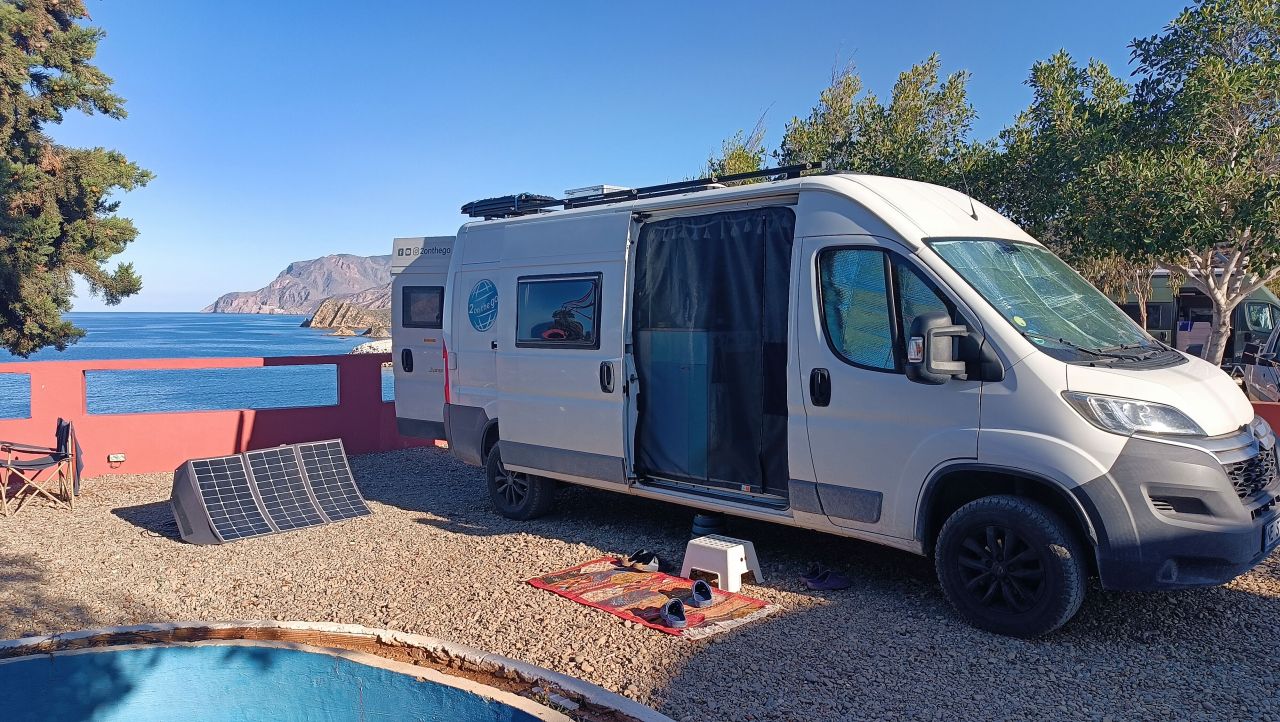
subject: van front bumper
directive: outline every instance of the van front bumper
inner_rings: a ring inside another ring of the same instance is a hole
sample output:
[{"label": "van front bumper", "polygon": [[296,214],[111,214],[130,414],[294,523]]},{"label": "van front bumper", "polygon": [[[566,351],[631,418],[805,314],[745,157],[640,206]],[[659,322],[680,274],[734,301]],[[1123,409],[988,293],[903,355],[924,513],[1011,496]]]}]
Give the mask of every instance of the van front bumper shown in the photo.
[{"label": "van front bumper", "polygon": [[1264,543],[1265,529],[1280,516],[1280,476],[1277,472],[1275,437],[1263,427],[1264,438],[1258,438],[1250,427],[1230,436],[1175,444],[1146,438],[1131,438],[1108,473],[1076,488],[1076,495],[1094,521],[1098,572],[1103,588],[1115,590],[1154,590],[1220,585],[1253,568],[1278,547]]}]

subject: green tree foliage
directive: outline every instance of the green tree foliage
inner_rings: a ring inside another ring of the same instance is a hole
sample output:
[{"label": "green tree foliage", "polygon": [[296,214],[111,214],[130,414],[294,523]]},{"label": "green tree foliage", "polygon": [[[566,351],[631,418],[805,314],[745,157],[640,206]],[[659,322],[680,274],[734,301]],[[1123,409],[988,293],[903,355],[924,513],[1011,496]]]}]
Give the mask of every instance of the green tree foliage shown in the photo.
[{"label": "green tree foliage", "polygon": [[1159,262],[1141,243],[1096,243],[1086,230],[1096,167],[1103,160],[1125,148],[1135,124],[1129,86],[1113,74],[1105,64],[1094,60],[1081,67],[1063,50],[1033,65],[1027,83],[1034,93],[1031,105],[1017,116],[1014,123],[999,134],[996,150],[978,176],[988,202],[1058,253],[1101,290],[1116,298],[1134,297],[1138,302],[1140,321],[1145,324],[1146,301],[1152,294],[1152,275]]},{"label": "green tree foliage", "polygon": [[[1280,0],[1200,0],[1180,13],[1162,33],[1132,42],[1136,81],[1132,87],[1097,60],[1081,66],[1063,51],[1033,65],[1028,83],[1034,93],[1031,105],[991,142],[974,142],[968,138],[974,111],[966,99],[967,73],[959,72],[942,79],[936,54],[900,75],[887,104],[868,91],[852,67],[837,72],[808,115],[789,121],[775,158],[783,164],[822,161],[827,169],[905,177],[972,191],[1047,244],[1098,285],[1116,296],[1150,297],[1152,271],[1159,266],[1205,293],[1213,301],[1213,324],[1204,357],[1220,364],[1231,329],[1231,311],[1256,288],[1280,280],[1280,5]],[[744,144],[740,134],[726,144],[723,157],[759,163],[758,145]]]},{"label": "green tree foliage", "polygon": [[1080,213],[1087,237],[1100,246],[1144,252],[1181,273],[1213,302],[1211,333],[1203,356],[1212,362],[1221,363],[1231,329],[1231,312],[1246,296],[1280,275],[1280,4],[1276,0],[1206,0],[1186,9],[1160,34],[1132,43],[1139,81],[1134,91],[1134,123],[1123,146],[1096,164],[1081,188],[1085,206]]},{"label": "green tree foliage", "polygon": [[118,204],[110,196],[145,184],[151,176],[117,152],[101,148],[83,149],[60,146],[45,132],[46,125],[59,123],[68,110],[124,118],[123,100],[111,91],[111,79],[91,63],[103,31],[83,23],[89,16],[81,0],[0,0],[0,345],[23,357],[47,345],[62,349],[84,334],[61,317],[71,307],[74,274],[87,280],[91,291],[113,304],[139,291],[142,283],[129,263],[106,269],[107,260],[121,252],[138,234],[131,220],[115,215]]},{"label": "green tree foliage", "polygon": [[[765,125],[763,115],[749,134],[741,131],[723,142],[720,154],[709,157],[699,177],[717,177],[761,170],[767,153],[765,146]],[[736,183],[760,182],[761,179],[750,179]]]},{"label": "green tree foliage", "polygon": [[962,71],[940,79],[941,61],[936,53],[900,75],[886,105],[872,92],[863,93],[863,82],[851,67],[834,74],[830,86],[824,90],[808,118],[794,118],[789,122],[776,157],[783,164],[821,161],[830,170],[897,176],[947,185],[963,186],[960,170],[969,160],[963,157],[968,149],[967,138],[975,113],[966,96],[967,73]]},{"label": "green tree foliage", "polygon": [[1082,225],[1080,189],[1094,165],[1123,146],[1125,130],[1131,123],[1130,89],[1103,64],[1094,60],[1082,68],[1063,50],[1033,65],[1027,82],[1033,93],[1031,105],[1019,114],[1012,125],[999,134],[997,152],[992,155],[982,175],[987,201],[1044,243],[1071,261],[1109,253],[1097,253],[1081,244]]}]

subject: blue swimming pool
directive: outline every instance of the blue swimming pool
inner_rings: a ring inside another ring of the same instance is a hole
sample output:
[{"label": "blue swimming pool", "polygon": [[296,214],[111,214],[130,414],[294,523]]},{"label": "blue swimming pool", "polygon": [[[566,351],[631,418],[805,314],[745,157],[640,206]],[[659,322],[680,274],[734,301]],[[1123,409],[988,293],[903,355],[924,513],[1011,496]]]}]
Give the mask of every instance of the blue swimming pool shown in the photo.
[{"label": "blue swimming pool", "polygon": [[[256,720],[343,721],[409,720],[463,722],[522,722],[543,719],[566,719],[549,709],[461,679],[461,687],[383,668],[390,665],[366,664],[345,655],[282,646],[207,644],[192,646],[150,646],[139,648],[103,648],[0,661],[0,716],[8,722],[62,720],[225,722]],[[431,670],[418,670],[422,675],[431,676]]]}]

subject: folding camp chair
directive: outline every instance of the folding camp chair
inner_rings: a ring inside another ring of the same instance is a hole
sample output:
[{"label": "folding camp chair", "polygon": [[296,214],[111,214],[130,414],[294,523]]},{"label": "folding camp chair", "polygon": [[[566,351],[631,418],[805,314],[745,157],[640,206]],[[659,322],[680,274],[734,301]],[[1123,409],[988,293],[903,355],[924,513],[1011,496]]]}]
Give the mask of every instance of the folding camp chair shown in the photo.
[{"label": "folding camp chair", "polygon": [[[55,447],[50,448],[5,441],[0,441],[0,500],[0,509],[6,517],[10,514],[9,505],[10,499],[18,502],[12,513],[15,513],[33,496],[43,496],[63,508],[74,509],[74,499],[80,492],[80,474],[83,468],[80,447],[71,423],[59,418],[57,424]],[[8,493],[9,482],[15,478],[21,483],[12,497]]]}]

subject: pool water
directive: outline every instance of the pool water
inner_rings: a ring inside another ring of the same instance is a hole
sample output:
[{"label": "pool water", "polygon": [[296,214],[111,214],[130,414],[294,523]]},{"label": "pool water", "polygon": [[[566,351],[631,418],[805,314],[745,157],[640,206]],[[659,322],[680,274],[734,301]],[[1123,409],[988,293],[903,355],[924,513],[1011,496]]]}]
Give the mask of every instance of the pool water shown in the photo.
[{"label": "pool water", "polygon": [[256,720],[306,721],[391,720],[478,722],[527,722],[540,717],[474,692],[319,651],[274,646],[207,644],[191,646],[151,646],[139,648],[104,648],[0,661],[0,697],[6,722],[60,720],[226,722]]}]

